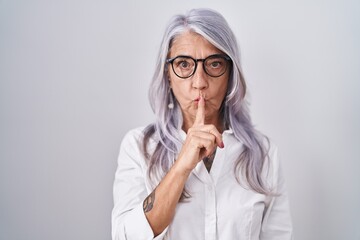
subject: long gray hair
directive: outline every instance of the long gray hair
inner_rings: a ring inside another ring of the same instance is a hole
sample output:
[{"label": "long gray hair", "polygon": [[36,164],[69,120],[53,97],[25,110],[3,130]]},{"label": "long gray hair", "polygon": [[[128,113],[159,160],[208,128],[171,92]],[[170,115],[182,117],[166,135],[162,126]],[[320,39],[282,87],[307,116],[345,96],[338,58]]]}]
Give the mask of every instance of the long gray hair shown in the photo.
[{"label": "long gray hair", "polygon": [[[231,58],[232,62],[232,67],[228,82],[228,89],[220,110],[224,125],[233,130],[235,138],[244,144],[243,152],[239,152],[238,159],[234,167],[235,176],[240,184],[240,178],[244,177],[246,185],[256,192],[263,194],[269,194],[270,190],[265,184],[261,176],[264,164],[268,156],[268,142],[267,138],[254,129],[249,113],[248,104],[245,100],[246,84],[242,72],[240,64],[240,53],[236,39],[232,31],[221,14],[209,9],[193,9],[185,15],[177,15],[172,18],[167,27],[161,45],[155,71],[149,90],[149,100],[156,117],[155,123],[149,125],[144,131],[143,147],[144,155],[148,160],[148,176],[154,188],[158,184],[173,164],[177,155],[182,147],[182,142],[179,131],[182,127],[183,121],[181,110],[175,98],[170,90],[166,61],[170,49],[174,39],[181,34],[187,31],[191,31],[200,35],[206,39],[212,44]],[[148,149],[150,139],[155,139],[156,143],[155,149]],[[168,103],[174,103],[174,108],[168,108]],[[184,191],[182,196],[186,196],[186,191]]]}]

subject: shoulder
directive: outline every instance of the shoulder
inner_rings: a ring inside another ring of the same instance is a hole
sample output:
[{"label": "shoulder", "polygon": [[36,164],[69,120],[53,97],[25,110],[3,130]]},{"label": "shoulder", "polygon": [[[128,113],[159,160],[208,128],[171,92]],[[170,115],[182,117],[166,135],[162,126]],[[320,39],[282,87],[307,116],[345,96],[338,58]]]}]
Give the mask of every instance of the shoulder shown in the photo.
[{"label": "shoulder", "polygon": [[274,190],[277,189],[278,181],[281,174],[281,165],[279,157],[279,149],[277,144],[272,140],[268,140],[267,149],[268,149],[266,158],[264,164],[265,179],[267,179],[267,184],[269,184],[270,188]]},{"label": "shoulder", "polygon": [[144,131],[145,127],[140,127],[132,129],[128,131],[127,131],[123,138],[121,142],[121,148],[127,148],[131,146],[133,147],[136,146],[141,146],[142,139],[144,138]]},{"label": "shoulder", "polygon": [[124,136],[122,140],[120,150],[127,151],[127,152],[131,151],[140,152],[144,153],[144,148],[145,146],[147,150],[152,150],[156,144],[157,142],[155,138],[156,134],[151,130],[153,125],[149,125],[147,126],[143,126],[132,129],[127,132]]},{"label": "shoulder", "polygon": [[122,141],[123,145],[125,143],[136,143],[141,142],[144,136],[144,131],[145,127],[143,126],[129,130],[124,136]]},{"label": "shoulder", "polygon": [[127,131],[123,138],[122,139],[120,146],[118,158],[118,164],[119,168],[123,169],[127,169],[129,166],[133,166],[134,164],[139,166],[143,165],[144,160],[143,159],[143,139],[144,131],[145,127],[138,127]]},{"label": "shoulder", "polygon": [[266,147],[269,159],[270,159],[270,162],[278,161],[278,156],[277,158],[278,152],[278,145],[272,140],[267,137],[265,138],[267,139],[266,142],[264,144]]},{"label": "shoulder", "polygon": [[129,154],[141,152],[144,133],[144,131],[145,127],[138,127],[127,131],[126,133],[122,139],[120,147],[120,153],[124,152]]}]

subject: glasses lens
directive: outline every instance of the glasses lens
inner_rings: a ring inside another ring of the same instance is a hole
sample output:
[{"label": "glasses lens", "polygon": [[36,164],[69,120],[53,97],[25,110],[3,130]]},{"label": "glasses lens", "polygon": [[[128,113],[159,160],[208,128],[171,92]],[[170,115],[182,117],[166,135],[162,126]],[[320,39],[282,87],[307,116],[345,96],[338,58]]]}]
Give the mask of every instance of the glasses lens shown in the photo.
[{"label": "glasses lens", "polygon": [[219,56],[211,56],[205,60],[204,64],[207,74],[213,77],[218,77],[225,73],[226,70],[228,65],[228,61],[223,57]]},{"label": "glasses lens", "polygon": [[182,78],[186,78],[193,74],[193,73],[195,66],[195,62],[192,58],[186,57],[179,57],[175,58],[172,64],[173,69],[176,75],[177,75]]}]

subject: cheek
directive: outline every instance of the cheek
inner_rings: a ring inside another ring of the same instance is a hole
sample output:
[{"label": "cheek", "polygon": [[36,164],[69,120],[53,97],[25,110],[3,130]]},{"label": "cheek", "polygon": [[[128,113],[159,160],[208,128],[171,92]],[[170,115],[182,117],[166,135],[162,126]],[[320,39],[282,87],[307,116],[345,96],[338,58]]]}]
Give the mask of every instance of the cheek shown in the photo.
[{"label": "cheek", "polygon": [[219,88],[217,88],[215,93],[214,94],[216,97],[216,102],[217,108],[220,108],[222,103],[223,103],[224,99],[226,96],[227,89],[227,85],[226,83],[223,85],[217,87]]},{"label": "cheek", "polygon": [[177,98],[188,98],[190,95],[191,87],[188,83],[188,82],[170,81],[171,87],[174,94]]},{"label": "cheek", "polygon": [[189,97],[189,91],[184,88],[183,86],[181,87],[176,84],[173,84],[172,86],[172,90],[174,95],[177,100],[181,105],[185,103],[185,102]]},{"label": "cheek", "polygon": [[216,93],[215,93],[219,100],[220,98],[221,100],[225,97],[227,90],[228,86],[228,82],[227,81],[223,81],[223,83],[218,85],[218,86],[215,87],[215,89]]}]

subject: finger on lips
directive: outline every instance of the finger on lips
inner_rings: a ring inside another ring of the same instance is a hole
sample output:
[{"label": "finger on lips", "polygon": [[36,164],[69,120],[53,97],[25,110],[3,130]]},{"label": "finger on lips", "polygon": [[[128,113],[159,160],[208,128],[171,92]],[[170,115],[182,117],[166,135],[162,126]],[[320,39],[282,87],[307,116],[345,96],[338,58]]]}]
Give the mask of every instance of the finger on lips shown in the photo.
[{"label": "finger on lips", "polygon": [[204,98],[202,94],[200,94],[198,103],[198,107],[195,119],[194,125],[204,125],[205,123],[205,102]]},{"label": "finger on lips", "polygon": [[[194,126],[199,127],[201,127],[205,126],[205,101],[204,97],[202,93],[201,92],[199,96],[198,107],[194,123]],[[222,136],[218,131],[214,125],[206,125],[206,126],[204,130],[211,134],[215,136],[215,141],[217,145],[221,148],[224,148],[224,144],[222,140]]]}]

